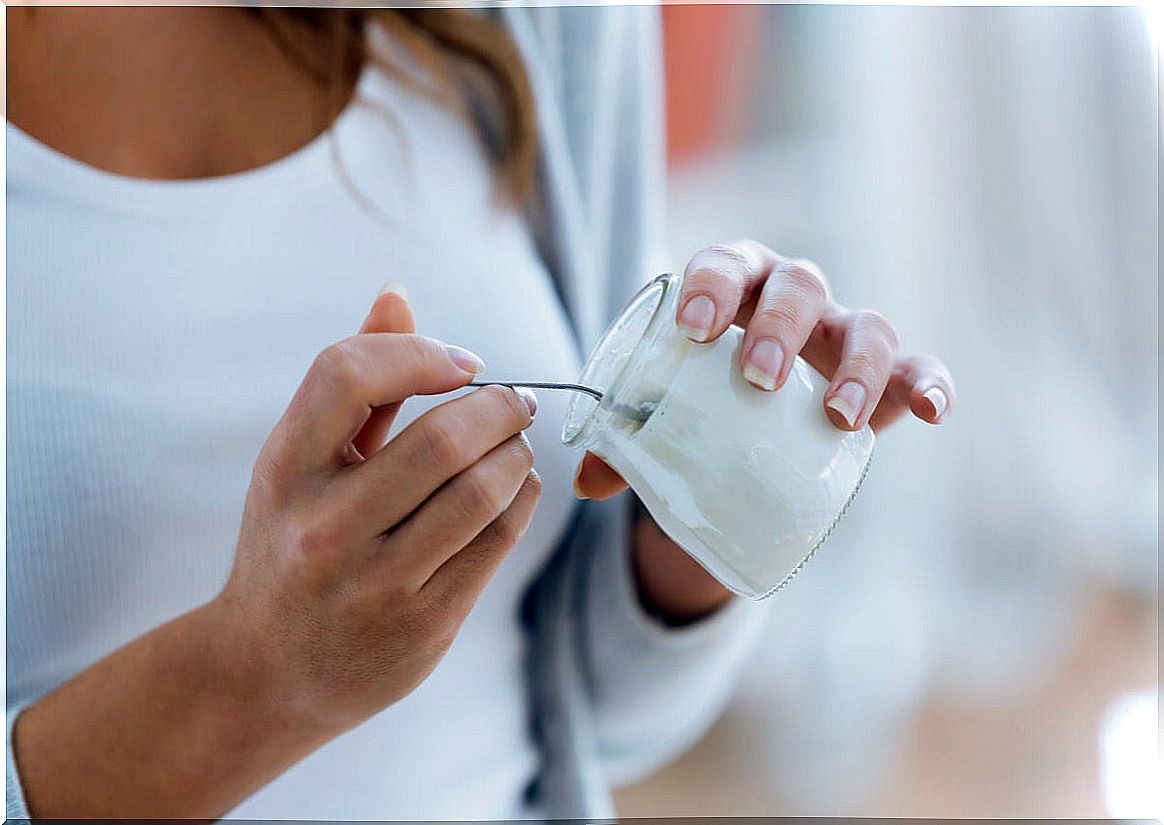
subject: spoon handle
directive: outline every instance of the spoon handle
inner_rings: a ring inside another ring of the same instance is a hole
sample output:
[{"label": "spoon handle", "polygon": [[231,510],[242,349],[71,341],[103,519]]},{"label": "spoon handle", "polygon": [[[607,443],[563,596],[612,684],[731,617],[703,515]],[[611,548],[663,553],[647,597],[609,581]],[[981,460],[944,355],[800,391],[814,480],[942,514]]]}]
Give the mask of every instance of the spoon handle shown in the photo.
[{"label": "spoon handle", "polygon": [[603,392],[584,385],[567,383],[543,382],[499,381],[473,381],[467,386],[474,386],[478,387],[496,385],[512,387],[523,387],[535,389],[547,389],[580,392],[588,395],[601,402],[603,396]]}]

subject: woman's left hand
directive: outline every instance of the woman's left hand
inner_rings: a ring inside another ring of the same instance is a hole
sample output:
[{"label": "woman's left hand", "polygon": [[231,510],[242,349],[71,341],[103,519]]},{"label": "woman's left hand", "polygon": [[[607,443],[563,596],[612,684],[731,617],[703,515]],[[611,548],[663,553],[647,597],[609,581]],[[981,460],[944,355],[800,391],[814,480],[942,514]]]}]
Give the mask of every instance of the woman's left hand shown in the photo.
[{"label": "woman's left hand", "polygon": [[[940,424],[951,412],[955,398],[953,381],[944,363],[930,355],[899,356],[896,329],[876,311],[848,309],[834,301],[827,279],[812,261],[789,259],[756,242],[744,241],[733,244],[707,247],[696,254],[687,266],[675,321],[691,340],[705,343],[717,339],[733,323],[745,328],[740,367],[745,378],[760,390],[776,391],[785,383],[797,353],[832,382],[823,397],[824,411],[835,427],[852,432],[868,424],[878,431],[909,413],[930,424]],[[582,498],[606,499],[627,487],[620,476],[589,452],[579,467],[575,487]]]},{"label": "woman's left hand", "polygon": [[[778,391],[787,378],[797,354],[832,381],[823,398],[824,412],[835,427],[852,432],[868,424],[878,431],[910,413],[929,424],[939,424],[948,417],[956,401],[953,381],[946,366],[934,355],[898,355],[898,337],[892,324],[877,312],[849,309],[835,302],[824,274],[811,261],[788,259],[754,241],[709,247],[697,253],[686,267],[676,322],[692,341],[713,342],[733,323],[745,328],[740,365],[744,378],[761,390]],[[664,614],[685,615],[685,603],[697,608],[696,613],[708,613],[707,607],[727,600],[728,593],[672,544],[669,551],[639,551],[640,539],[636,536],[636,564],[644,597]],[[627,485],[616,472],[595,456],[587,452],[578,469],[574,487],[579,497],[603,499],[622,491]]]}]

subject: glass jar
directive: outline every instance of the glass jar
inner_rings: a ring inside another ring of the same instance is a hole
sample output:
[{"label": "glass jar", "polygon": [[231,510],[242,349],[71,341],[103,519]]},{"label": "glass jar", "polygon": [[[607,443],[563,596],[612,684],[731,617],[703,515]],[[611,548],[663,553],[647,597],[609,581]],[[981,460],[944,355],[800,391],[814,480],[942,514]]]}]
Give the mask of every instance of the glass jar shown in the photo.
[{"label": "glass jar", "polygon": [[798,356],[786,383],[776,392],[761,391],[745,381],[738,363],[743,330],[734,325],[716,341],[704,344],[690,342],[674,322],[683,277],[663,274],[641,290],[603,336],[588,359],[579,382],[603,391],[602,401],[576,394],[569,406],[561,438],[566,444],[590,450],[617,471],[638,495],[662,530],[731,591],[758,600],[782,588],[826,539],[847,508],[866,475],[875,437],[868,427],[852,433],[836,429],[825,416],[822,400],[829,382]]}]

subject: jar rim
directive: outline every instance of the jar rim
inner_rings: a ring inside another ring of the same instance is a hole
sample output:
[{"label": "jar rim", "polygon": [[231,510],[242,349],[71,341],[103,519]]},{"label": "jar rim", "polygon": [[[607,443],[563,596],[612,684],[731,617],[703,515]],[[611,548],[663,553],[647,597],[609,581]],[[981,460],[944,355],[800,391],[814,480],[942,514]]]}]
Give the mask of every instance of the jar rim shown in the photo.
[{"label": "jar rim", "polygon": [[[665,317],[664,307],[677,302],[677,294],[682,278],[674,273],[664,273],[654,278],[640,289],[602,335],[590,354],[582,370],[578,383],[603,391],[603,399],[596,402],[592,397],[575,394],[567,408],[561,439],[564,444],[573,446],[585,441],[596,423],[609,417],[619,391],[634,372],[646,349],[651,346],[659,334],[660,320]],[[601,374],[604,362],[614,345],[630,338],[637,326],[634,322],[638,320],[648,306],[649,310],[646,321],[634,342],[611,368],[607,366],[610,375]]]}]

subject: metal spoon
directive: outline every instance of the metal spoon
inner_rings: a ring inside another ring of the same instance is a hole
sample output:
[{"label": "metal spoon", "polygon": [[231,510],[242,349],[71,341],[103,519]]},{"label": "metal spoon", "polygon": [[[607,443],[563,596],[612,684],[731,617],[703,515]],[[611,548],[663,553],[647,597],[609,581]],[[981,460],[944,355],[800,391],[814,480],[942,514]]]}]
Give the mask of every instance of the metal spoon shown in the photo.
[{"label": "metal spoon", "polygon": [[603,397],[603,392],[585,385],[566,383],[542,382],[496,381],[473,381],[467,386],[474,386],[478,387],[496,385],[512,387],[523,387],[535,389],[546,389],[561,390],[584,393],[592,397],[597,401],[601,401]]}]

